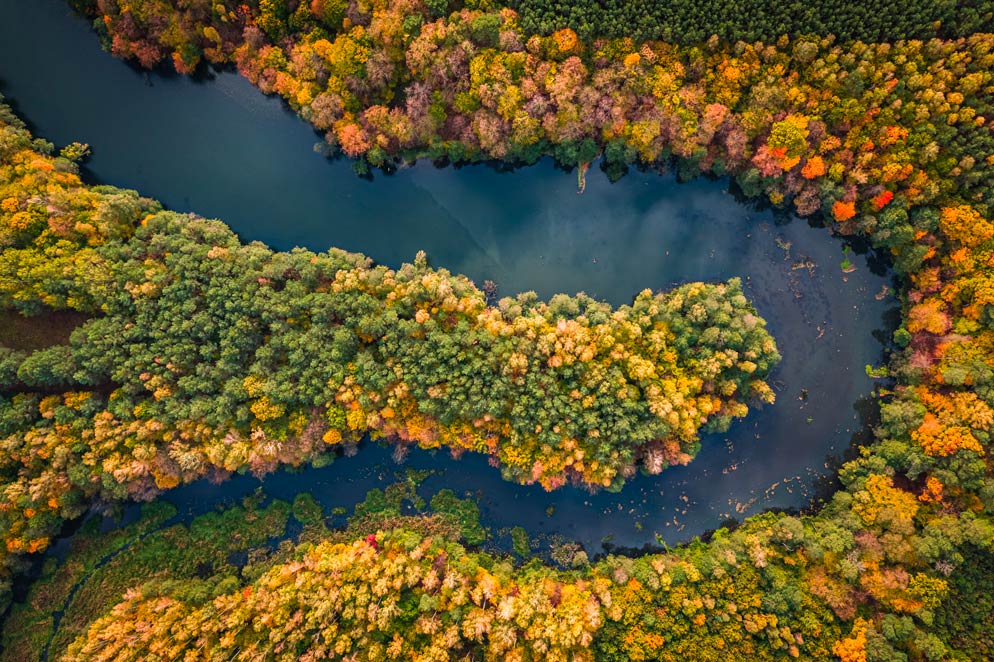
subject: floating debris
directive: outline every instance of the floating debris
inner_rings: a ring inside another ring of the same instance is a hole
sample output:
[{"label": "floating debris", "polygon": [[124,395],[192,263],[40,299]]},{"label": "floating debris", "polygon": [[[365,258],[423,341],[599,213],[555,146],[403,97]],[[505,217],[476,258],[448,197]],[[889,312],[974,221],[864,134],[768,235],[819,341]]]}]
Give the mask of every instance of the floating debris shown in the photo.
[{"label": "floating debris", "polygon": [[586,188],[586,174],[589,168],[590,164],[589,162],[584,162],[579,165],[577,172],[577,176],[578,180],[577,185],[577,194],[583,194]]}]

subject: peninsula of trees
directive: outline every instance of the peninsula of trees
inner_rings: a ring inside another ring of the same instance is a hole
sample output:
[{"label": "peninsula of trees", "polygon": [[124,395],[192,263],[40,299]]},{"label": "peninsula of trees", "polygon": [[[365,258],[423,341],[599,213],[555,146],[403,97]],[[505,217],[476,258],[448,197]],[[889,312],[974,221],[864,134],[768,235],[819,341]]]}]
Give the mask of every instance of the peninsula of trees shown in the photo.
[{"label": "peninsula of trees", "polygon": [[356,444],[367,434],[403,445],[488,453],[509,479],[555,489],[570,480],[593,488],[618,487],[640,467],[651,473],[689,462],[699,448],[698,430],[722,430],[747,412],[747,402],[772,402],[773,392],[763,380],[779,359],[774,341],[735,280],[720,284],[691,283],[665,293],[640,292],[631,305],[614,308],[585,296],[558,295],[545,304],[529,292],[488,307],[483,292],[465,278],[429,267],[423,254],[396,271],[344,251],[276,253],[258,243],[243,245],[223,223],[170,212],[131,191],[82,184],[74,163],[28,133],[4,107],[0,125],[0,304],[30,315],[68,308],[93,315],[65,343],[29,352],[0,347],[0,522],[6,559],[44,550],[62,521],[81,515],[92,499],[145,499],[183,482],[248,470],[261,475],[281,465],[320,464],[336,446]]}]

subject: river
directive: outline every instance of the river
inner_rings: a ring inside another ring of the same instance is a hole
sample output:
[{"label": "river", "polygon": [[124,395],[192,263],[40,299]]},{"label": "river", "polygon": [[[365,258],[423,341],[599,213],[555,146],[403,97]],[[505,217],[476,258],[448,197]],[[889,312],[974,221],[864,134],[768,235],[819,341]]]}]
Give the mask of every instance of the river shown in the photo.
[{"label": "river", "polygon": [[[0,90],[36,134],[60,146],[74,140],[91,144],[93,153],[83,172],[87,180],[136,189],[174,209],[223,219],[246,241],[259,240],[277,249],[338,247],[367,254],[380,263],[397,266],[425,249],[433,265],[497,283],[503,295],[532,289],[541,296],[582,291],[615,304],[628,303],[641,288],[665,289],[682,282],[742,277],[749,295],[776,339],[784,359],[772,377],[778,403],[752,412],[725,434],[708,436],[692,465],[633,479],[621,492],[591,494],[569,487],[553,493],[506,483],[484,458],[412,451],[405,466],[439,469],[422,487],[427,494],[442,487],[478,494],[485,525],[498,528],[522,524],[530,534],[562,534],[597,552],[605,538],[617,545],[640,546],[660,538],[671,544],[688,539],[720,524],[767,508],[806,506],[818,477],[832,474],[827,459],[841,454],[861,427],[873,386],[863,366],[881,362],[883,333],[898,303],[884,288],[891,282],[880,261],[865,253],[849,255],[855,271],[843,274],[844,243],[805,221],[743,206],[732,197],[726,180],[677,183],[672,175],[634,171],[615,184],[593,166],[584,195],[576,195],[576,175],[559,170],[549,161],[506,173],[485,165],[439,168],[425,162],[367,180],[355,176],[347,159],[330,160],[313,148],[321,138],[277,99],[265,97],[234,72],[207,72],[198,79],[141,71],[103,52],[86,22],[72,15],[63,0],[1,0]],[[308,490],[327,506],[352,506],[369,488],[390,483],[396,470],[386,450],[367,443],[355,457],[341,458],[329,467],[266,477],[265,492],[285,499]],[[199,512],[238,497],[260,484],[248,476],[217,486],[202,482],[174,490],[166,496],[187,512]]]}]

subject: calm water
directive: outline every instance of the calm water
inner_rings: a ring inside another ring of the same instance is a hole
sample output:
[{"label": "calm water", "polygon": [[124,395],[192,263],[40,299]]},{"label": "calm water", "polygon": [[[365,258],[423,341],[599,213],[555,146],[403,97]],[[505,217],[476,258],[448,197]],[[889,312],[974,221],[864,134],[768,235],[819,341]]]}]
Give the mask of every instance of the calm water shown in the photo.
[{"label": "calm water", "polygon": [[[532,533],[561,533],[597,550],[606,535],[619,545],[639,546],[660,534],[671,544],[713,528],[724,519],[769,508],[805,505],[829,455],[842,453],[861,424],[856,406],[873,390],[863,365],[880,362],[882,347],[874,335],[896,304],[892,296],[876,298],[888,281],[862,256],[852,256],[856,272],[842,274],[843,243],[801,220],[778,224],[770,212],[754,212],[734,202],[725,182],[676,183],[671,176],[634,172],[613,185],[594,168],[583,196],[576,195],[576,177],[545,162],[507,174],[484,166],[438,169],[427,162],[367,181],[353,175],[349,161],[329,161],[312,149],[319,136],[275,99],[264,97],[235,73],[214,73],[199,83],[179,76],[146,75],[104,53],[85,22],[70,15],[62,0],[0,0],[0,89],[37,134],[59,145],[78,139],[94,148],[86,173],[91,180],[137,189],[175,209],[224,219],[244,240],[259,240],[281,250],[298,245],[321,251],[332,245],[364,253],[394,267],[424,248],[434,265],[498,283],[502,294],[535,289],[543,298],[555,293],[583,291],[618,305],[645,287],[660,289],[691,280],[716,280],[738,275],[775,336],[784,359],[773,378],[779,401],[735,424],[728,434],[706,438],[701,454],[690,466],[632,480],[621,493],[591,495],[569,487],[553,493],[505,483],[481,456],[452,461],[446,455],[412,452],[407,465],[444,470],[425,484],[426,493],[444,486],[479,493],[486,523],[497,528],[521,523]],[[266,492],[283,498],[308,489],[328,506],[352,505],[371,487],[392,482],[395,470],[387,450],[371,446],[322,470],[278,474],[266,479]],[[200,510],[253,489],[259,482],[244,476],[218,487],[202,483],[176,490],[167,497],[189,510]]]}]

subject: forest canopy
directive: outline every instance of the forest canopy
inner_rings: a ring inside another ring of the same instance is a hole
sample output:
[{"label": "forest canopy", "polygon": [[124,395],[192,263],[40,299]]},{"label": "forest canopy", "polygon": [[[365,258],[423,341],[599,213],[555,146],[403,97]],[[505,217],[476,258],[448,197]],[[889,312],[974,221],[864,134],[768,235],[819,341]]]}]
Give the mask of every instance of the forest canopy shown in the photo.
[{"label": "forest canopy", "polygon": [[221,222],[170,212],[131,191],[83,185],[71,159],[50,156],[50,146],[34,139],[5,108],[0,133],[0,306],[31,314],[67,308],[93,315],[63,343],[32,351],[0,349],[0,523],[7,560],[44,549],[62,521],[81,515],[92,500],[145,499],[183,482],[247,471],[262,475],[282,465],[321,464],[340,446],[353,446],[368,434],[399,445],[488,453],[509,479],[554,489],[571,481],[593,488],[618,487],[640,467],[651,473],[689,462],[699,449],[699,430],[724,430],[753,403],[772,402],[774,394],[764,380],[779,359],[775,344],[736,279],[720,284],[691,283],[664,293],[640,292],[631,305],[614,309],[585,295],[557,295],[547,303],[528,292],[489,306],[482,291],[467,279],[429,266],[424,254],[396,271],[343,251],[277,253],[258,243],[244,244]]},{"label": "forest canopy", "polygon": [[[528,164],[547,154],[572,167],[598,159],[613,177],[633,163],[734,178],[747,196],[820,218],[836,233],[863,235],[899,273],[902,311],[873,438],[838,472],[839,489],[816,514],[767,513],[667,553],[620,558],[562,573],[536,563],[519,567],[398,522],[362,539],[311,541],[259,576],[242,577],[212,594],[138,587],[97,619],[71,649],[75,659],[127,659],[133,653],[206,659],[298,659],[310,657],[438,659],[491,655],[510,659],[705,660],[835,659],[845,662],[972,660],[990,648],[991,615],[958,609],[994,545],[991,428],[994,423],[994,135],[994,41],[987,2],[959,2],[861,5],[873,14],[848,14],[849,4],[828,2],[787,11],[787,36],[768,34],[767,3],[727,3],[749,18],[733,29],[721,11],[679,19],[690,4],[645,5],[646,19],[619,5],[579,3],[566,10],[522,2],[517,8],[399,0],[225,3],[97,0],[82,3],[113,54],[190,73],[203,63],[233,64],[265,93],[276,93],[362,169],[423,157],[456,162],[489,159]],[[735,281],[643,295],[616,312],[584,297],[517,297],[490,308],[474,285],[418,260],[394,272],[346,253],[278,253],[238,242],[222,224],[168,213],[134,193],[81,185],[68,159],[55,159],[8,114],[0,145],[4,165],[2,301],[27,313],[68,306],[95,316],[61,346],[0,356],[0,373],[15,396],[3,399],[3,529],[10,562],[45,548],[59,521],[80,514],[92,496],[139,497],[207,472],[311,461],[326,447],[347,444],[365,429],[413,442],[492,452],[513,478],[555,485],[566,475],[616,485],[638,461],[648,469],[681,460],[700,424],[726,425],[752,395],[761,397],[776,351]],[[687,35],[688,43],[658,41],[667,20]],[[847,23],[830,36],[819,8]],[[664,426],[681,451],[652,442]],[[415,341],[431,337],[438,351],[423,355]],[[498,388],[479,399],[481,375]],[[319,363],[311,362],[311,342],[324,347]],[[610,442],[600,431],[624,434],[625,443]],[[516,410],[521,392],[535,405]]]},{"label": "forest canopy", "polygon": [[360,168],[385,167],[419,156],[456,162],[490,159],[511,163],[533,163],[547,154],[571,168],[600,158],[610,176],[620,176],[633,162],[648,165],[674,161],[682,177],[708,173],[733,176],[748,197],[761,197],[803,215],[820,214],[842,223],[841,230],[875,232],[885,249],[897,249],[896,268],[903,273],[917,268],[927,248],[911,246],[917,232],[933,230],[935,215],[922,211],[955,200],[982,207],[993,204],[994,142],[987,119],[994,115],[990,90],[994,60],[990,35],[976,34],[954,40],[932,39],[838,45],[834,37],[782,37],[767,42],[712,39],[690,45],[622,38],[585,40],[569,27],[544,36],[530,33],[515,10],[462,9],[438,18],[419,0],[376,0],[348,3],[330,24],[317,3],[300,3],[275,26],[270,3],[223,13],[194,2],[176,8],[163,2],[130,2],[124,11],[114,0],[104,0],[96,26],[111,52],[150,67],[165,62],[185,73],[202,63],[233,64],[263,92],[279,95]]},{"label": "forest canopy", "polygon": [[622,0],[553,0],[510,0],[508,5],[520,13],[522,26],[529,33],[549,34],[565,27],[573,29],[584,39],[603,37],[660,40],[687,45],[702,43],[714,36],[724,41],[776,41],[780,36],[833,35],[840,41],[888,42],[936,37],[963,37],[986,29],[994,19],[994,4],[988,0],[959,0],[943,2],[932,0],[897,1],[893,0],[824,0],[788,3],[771,0],[653,0],[646,2],[626,2]]}]

